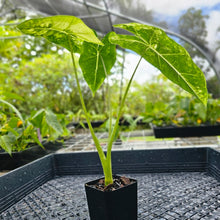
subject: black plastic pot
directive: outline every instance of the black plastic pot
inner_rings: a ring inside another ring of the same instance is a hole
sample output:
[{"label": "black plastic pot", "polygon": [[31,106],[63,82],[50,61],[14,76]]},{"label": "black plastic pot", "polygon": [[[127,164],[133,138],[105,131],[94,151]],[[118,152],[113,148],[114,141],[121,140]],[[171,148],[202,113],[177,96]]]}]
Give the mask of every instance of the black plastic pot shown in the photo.
[{"label": "black plastic pot", "polygon": [[179,137],[196,137],[209,136],[213,136],[220,135],[220,125],[202,125],[200,126],[193,126],[177,127],[173,126],[161,127],[153,127],[154,134],[156,138],[160,138]]},{"label": "black plastic pot", "polygon": [[137,218],[137,181],[133,180],[134,182],[129,185],[125,186],[114,191],[107,191],[105,192],[91,186],[99,181],[99,179],[86,183],[85,186],[86,193],[88,205],[90,218],[92,220],[136,220]]},{"label": "black plastic pot", "polygon": [[114,143],[114,145],[122,145],[122,141],[119,137],[119,139],[116,139]]}]

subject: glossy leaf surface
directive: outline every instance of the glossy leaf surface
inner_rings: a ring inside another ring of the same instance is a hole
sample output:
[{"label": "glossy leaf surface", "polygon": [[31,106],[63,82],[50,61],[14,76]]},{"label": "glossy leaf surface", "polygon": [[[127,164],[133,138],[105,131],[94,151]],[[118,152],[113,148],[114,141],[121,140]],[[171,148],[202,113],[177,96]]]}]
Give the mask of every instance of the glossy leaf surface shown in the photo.
[{"label": "glossy leaf surface", "polygon": [[113,33],[109,33],[104,37],[102,41],[104,45],[103,47],[99,45],[86,42],[83,43],[83,49],[79,61],[80,66],[83,72],[83,76],[93,93],[94,94],[98,89],[101,85],[106,77],[106,73],[107,75],[109,74],[111,69],[115,62],[116,58],[116,47],[115,45],[110,43],[108,39],[108,37]]},{"label": "glossy leaf surface", "polygon": [[101,41],[97,38],[92,29],[85,25],[82,20],[73,16],[58,15],[56,16],[48,17],[36,19],[32,19],[25,21],[17,26],[19,30],[26,34],[34,36],[40,36],[45,38],[50,41],[63,47],[70,51],[75,52],[80,52],[83,41],[91,42],[95,44],[99,44],[102,45]]},{"label": "glossy leaf surface", "polygon": [[166,77],[179,86],[190,93],[196,96],[200,101],[206,105],[207,101],[207,94],[206,81],[203,72],[199,68],[193,61],[188,53],[183,47],[167,36],[165,32],[158,28],[146,25],[134,23],[126,24],[115,25],[115,27],[123,29],[133,33],[135,35],[125,35],[115,34],[110,36],[110,41],[123,47],[134,51],[140,55],[150,63],[160,70]]}]

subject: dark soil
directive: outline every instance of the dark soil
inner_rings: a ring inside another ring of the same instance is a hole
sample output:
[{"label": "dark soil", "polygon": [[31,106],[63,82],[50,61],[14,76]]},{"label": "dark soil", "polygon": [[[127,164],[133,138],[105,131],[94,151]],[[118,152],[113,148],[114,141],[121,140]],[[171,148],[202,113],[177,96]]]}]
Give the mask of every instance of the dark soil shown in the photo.
[{"label": "dark soil", "polygon": [[95,188],[105,192],[117,190],[118,189],[126,186],[133,183],[135,181],[133,180],[132,180],[126,177],[122,176],[113,176],[113,183],[106,186],[105,187],[105,183],[104,178],[98,180],[98,182],[93,185],[89,185]]}]

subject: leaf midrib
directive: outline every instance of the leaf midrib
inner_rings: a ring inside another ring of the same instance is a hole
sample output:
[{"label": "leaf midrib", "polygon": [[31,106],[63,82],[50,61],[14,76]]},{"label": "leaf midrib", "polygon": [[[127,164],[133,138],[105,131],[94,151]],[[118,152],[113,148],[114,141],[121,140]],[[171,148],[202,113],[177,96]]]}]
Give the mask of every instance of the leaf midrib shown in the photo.
[{"label": "leaf midrib", "polygon": [[150,45],[152,44],[150,44],[143,38],[139,35],[138,34],[138,38],[139,38],[144,42],[142,43],[141,41],[142,44],[146,46],[147,44],[148,48],[146,49],[150,48],[153,51],[167,63],[178,75],[178,77],[180,77],[187,85],[194,93],[194,95],[196,95],[198,99],[200,99],[197,95],[195,91],[190,85],[176,68],[161,54]]},{"label": "leaf midrib", "polygon": [[96,63],[95,73],[94,86],[96,85],[97,78],[97,74],[99,62],[100,51],[97,50]]}]

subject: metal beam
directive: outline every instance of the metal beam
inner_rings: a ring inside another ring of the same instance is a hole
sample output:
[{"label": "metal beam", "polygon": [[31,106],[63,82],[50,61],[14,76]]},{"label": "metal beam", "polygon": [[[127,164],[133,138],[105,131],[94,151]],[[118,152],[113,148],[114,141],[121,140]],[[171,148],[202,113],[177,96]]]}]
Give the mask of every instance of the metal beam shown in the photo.
[{"label": "metal beam", "polygon": [[83,19],[97,18],[100,18],[108,16],[106,13],[101,13],[103,14],[98,14],[88,15],[78,16],[78,18]]}]

